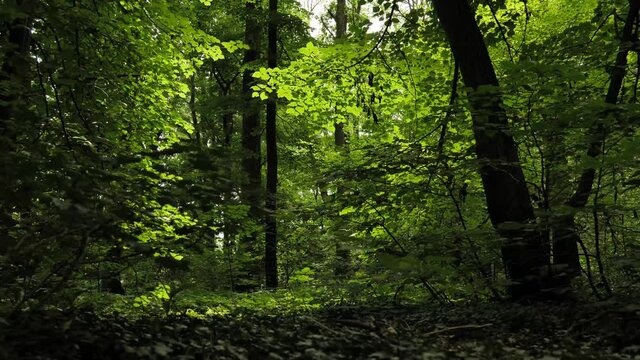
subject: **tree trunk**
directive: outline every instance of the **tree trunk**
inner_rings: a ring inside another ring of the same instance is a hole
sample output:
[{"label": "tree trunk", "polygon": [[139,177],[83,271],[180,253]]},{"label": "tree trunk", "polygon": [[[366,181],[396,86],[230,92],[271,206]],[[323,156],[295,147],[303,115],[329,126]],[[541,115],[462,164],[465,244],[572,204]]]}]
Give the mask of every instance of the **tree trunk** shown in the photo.
[{"label": "tree trunk", "polygon": [[6,50],[0,73],[0,107],[0,151],[4,153],[13,150],[16,137],[15,109],[19,109],[19,103],[22,93],[28,88],[30,80],[29,74],[31,65],[30,52],[31,40],[30,19],[29,15],[35,7],[35,0],[17,1],[17,11],[21,15],[9,23],[8,41],[9,45]]},{"label": "tree trunk", "polygon": [[192,124],[194,128],[194,135],[195,145],[199,147],[201,144],[201,135],[196,106],[196,74],[191,76],[190,83],[190,93],[189,108],[190,108]]},{"label": "tree trunk", "polygon": [[[344,245],[343,240],[348,237],[346,236],[338,236],[336,244],[336,265],[333,273],[337,276],[344,276],[349,273],[351,258],[349,248]],[[346,0],[337,0],[337,5],[335,17],[336,29],[336,41],[340,41],[346,37],[347,24],[346,7]],[[346,142],[346,135],[344,129],[344,123],[335,122],[334,125],[335,146],[340,150],[345,148]],[[337,232],[337,233],[341,235],[345,234],[345,232],[341,225]],[[340,191],[338,191],[337,196],[340,196]]]},{"label": "tree trunk", "polygon": [[15,149],[19,126],[24,124],[18,123],[19,112],[27,108],[23,98],[30,85],[31,77],[30,73],[32,61],[30,57],[31,35],[30,25],[31,21],[29,14],[33,12],[36,5],[36,0],[17,1],[16,8],[18,16],[8,24],[8,46],[4,50],[4,60],[0,69],[0,186],[3,190],[0,194],[0,255],[6,254],[14,244],[13,240],[8,236],[9,229],[15,225],[15,221],[11,215],[14,210],[11,200],[4,197],[13,195],[16,183],[11,174],[14,173],[12,155]]},{"label": "tree trunk", "polygon": [[540,233],[534,228],[536,220],[518,155],[517,147],[510,132],[506,114],[498,90],[498,81],[488,52],[470,6],[466,0],[433,0],[434,8],[448,38],[454,56],[460,67],[464,82],[469,89],[468,94],[472,115],[476,154],[480,164],[480,171],[491,221],[504,241],[502,247],[502,257],[510,283],[507,288],[512,299],[537,298],[544,287],[544,273],[548,268],[548,249],[545,249]]},{"label": "tree trunk", "polygon": [[252,98],[252,86],[255,80],[252,75],[254,71],[251,66],[259,57],[261,29],[257,19],[258,13],[255,2],[249,0],[245,6],[245,42],[249,47],[244,54],[243,64],[245,68],[242,81],[242,89],[244,104],[244,108],[242,116],[242,145],[244,152],[242,167],[248,179],[242,184],[241,193],[243,203],[249,206],[248,216],[250,221],[254,224],[254,228],[249,235],[244,236],[240,244],[240,252],[250,258],[244,268],[246,274],[236,285],[238,291],[246,291],[254,289],[259,285],[261,271],[259,263],[255,260],[258,256],[255,249],[257,242],[258,233],[257,226],[262,223],[261,217],[261,132],[259,102]]},{"label": "tree trunk", "polygon": [[121,265],[120,265],[123,247],[119,245],[116,245],[107,251],[106,256],[109,261],[106,263],[110,266],[105,270],[100,271],[100,290],[108,293],[124,295],[126,292],[122,284],[120,272]]},{"label": "tree trunk", "polygon": [[223,122],[224,142],[224,146],[228,148],[231,145],[234,128],[233,119],[233,112],[229,111],[225,111],[222,118]]},{"label": "tree trunk", "polygon": [[[580,272],[580,265],[578,251],[578,244],[581,239],[575,227],[574,211],[584,208],[590,196],[596,172],[596,168],[588,168],[583,171],[578,182],[576,190],[565,204],[574,210],[570,213],[559,216],[553,223],[553,255],[554,265],[560,266],[568,278],[577,276]],[[611,74],[611,78],[605,100],[606,104],[617,104],[626,71],[628,53],[633,45],[634,38],[633,29],[640,7],[640,0],[630,0],[628,13],[623,30],[621,42]],[[601,154],[605,133],[604,127],[600,123],[593,131],[593,139],[586,154],[593,159]]]},{"label": "tree trunk", "polygon": [[[275,96],[271,95],[267,102],[266,109],[266,141],[267,163],[267,185],[265,227],[265,266],[266,288],[277,288],[278,284],[277,256],[277,187],[278,175],[276,125],[277,105]],[[278,4],[277,0],[269,0],[268,46],[267,52],[268,68],[277,68],[277,10]]]},{"label": "tree trunk", "polygon": [[[336,26],[336,40],[340,40],[344,38],[346,34],[347,23],[346,12],[346,0],[337,0],[337,5],[335,18]],[[334,123],[335,145],[338,147],[343,147],[346,143],[346,138],[344,130],[344,123]]]}]

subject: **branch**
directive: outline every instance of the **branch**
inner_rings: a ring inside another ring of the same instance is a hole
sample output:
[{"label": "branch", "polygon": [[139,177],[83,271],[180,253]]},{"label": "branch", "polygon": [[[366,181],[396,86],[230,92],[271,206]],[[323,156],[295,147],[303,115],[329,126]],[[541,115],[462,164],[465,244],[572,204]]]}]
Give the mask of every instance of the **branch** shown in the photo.
[{"label": "branch", "polygon": [[489,8],[491,12],[492,16],[494,20],[497,24],[504,42],[505,42],[511,62],[515,62],[512,54],[512,48],[507,38],[503,27],[501,23],[498,19],[496,13],[496,12],[490,2],[485,0],[485,3]]},{"label": "branch", "polygon": [[391,7],[391,12],[386,22],[385,27],[382,34],[379,38],[374,47],[366,54],[361,58],[354,63],[348,66],[347,69],[354,67],[360,64],[370,56],[379,46],[387,33],[389,28],[392,23],[393,15],[396,9],[397,9],[397,5],[395,1]]},{"label": "branch", "polygon": [[479,325],[475,324],[463,325],[444,328],[436,330],[424,334],[421,336],[427,336],[436,335],[452,331],[467,329],[479,329],[489,327],[494,325],[491,323],[486,323],[488,324],[483,324]]}]

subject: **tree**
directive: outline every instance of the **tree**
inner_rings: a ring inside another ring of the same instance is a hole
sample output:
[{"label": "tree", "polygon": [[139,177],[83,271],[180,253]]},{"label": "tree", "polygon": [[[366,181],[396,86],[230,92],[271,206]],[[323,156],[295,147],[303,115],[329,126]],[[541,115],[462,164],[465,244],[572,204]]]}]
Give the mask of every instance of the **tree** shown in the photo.
[{"label": "tree", "polygon": [[5,54],[0,71],[0,81],[3,85],[0,97],[0,127],[1,145],[0,150],[4,152],[12,149],[16,134],[15,130],[17,119],[14,118],[15,112],[19,107],[20,97],[30,85],[30,72],[31,62],[30,58],[31,34],[30,26],[32,21],[32,16],[36,3],[32,0],[17,1],[15,10],[18,15],[8,24],[8,48]]},{"label": "tree", "polygon": [[[275,95],[274,93],[267,101],[266,110],[266,131],[267,181],[265,227],[265,270],[266,284],[267,288],[277,288],[278,284],[277,249],[277,198],[278,176],[278,164],[276,126],[277,106]],[[268,39],[267,59],[268,63],[268,68],[273,69],[277,67],[278,15],[278,0],[269,0]]]},{"label": "tree", "polygon": [[[3,193],[12,193],[15,178],[10,177],[13,159],[11,155],[15,148],[19,127],[25,127],[19,123],[26,120],[20,118],[20,114],[25,114],[26,102],[24,96],[30,86],[31,78],[31,61],[30,57],[32,12],[35,10],[36,0],[17,1],[15,11],[18,15],[8,23],[8,36],[5,55],[0,70],[0,184],[6,189],[12,189]],[[0,205],[0,227],[2,234],[0,238],[0,254],[4,253],[9,246],[9,242],[3,237],[13,222],[9,214],[12,210],[10,203],[2,195]]]},{"label": "tree", "polygon": [[[350,260],[350,250],[343,242],[344,237],[341,236],[336,244],[336,266],[335,273],[339,276],[343,276],[348,272]],[[346,0],[337,0],[335,19],[336,30],[335,37],[336,43],[344,40],[346,36],[347,24]],[[336,148],[340,151],[344,151],[346,146],[346,136],[344,128],[345,123],[341,122],[334,122],[334,139]],[[338,233],[340,234],[344,233],[344,230],[338,229]],[[340,196],[341,189],[335,196]]]},{"label": "tree", "polygon": [[535,226],[536,222],[529,192],[520,163],[517,146],[510,131],[506,113],[503,107],[498,88],[499,84],[487,49],[471,8],[466,0],[434,0],[433,4],[437,15],[450,43],[451,49],[458,64],[465,84],[468,88],[468,96],[472,114],[475,145],[488,211],[492,224],[504,241],[502,248],[502,257],[508,277],[512,283],[507,287],[511,297],[515,299],[538,296],[544,287],[544,274],[548,267],[548,250]]},{"label": "tree", "polygon": [[[15,194],[27,191],[14,176],[15,171],[14,156],[19,129],[25,128],[25,124],[20,124],[28,119],[27,99],[25,95],[30,87],[32,62],[30,58],[32,15],[36,5],[36,1],[31,0],[17,1],[14,11],[18,15],[7,24],[8,30],[8,37],[3,60],[0,70],[0,185],[4,190],[0,196],[0,258],[5,256],[13,261],[25,261],[26,259],[13,259],[11,253],[16,242],[10,235],[16,222],[12,215],[22,209],[16,207]],[[0,263],[0,282],[10,284],[14,275],[12,266],[5,268]]]},{"label": "tree", "polygon": [[[558,266],[560,271],[567,273],[567,277],[576,277],[580,272],[580,266],[578,250],[578,245],[581,240],[576,228],[574,212],[585,207],[590,196],[595,178],[596,168],[587,168],[581,173],[575,190],[571,197],[566,201],[566,205],[571,209],[570,213],[560,215],[553,223],[553,263]],[[640,8],[640,0],[629,0],[629,9],[621,36],[621,43],[612,68],[608,89],[605,98],[605,104],[616,105],[619,101],[619,96],[626,72],[627,58],[635,40],[633,31]],[[606,131],[601,121],[591,132],[591,139],[587,153],[588,157],[595,158],[601,155]],[[606,117],[608,111],[604,111],[601,117]]]},{"label": "tree", "polygon": [[244,151],[242,165],[248,180],[242,184],[241,193],[244,204],[248,206],[248,216],[254,227],[249,234],[244,236],[240,245],[242,253],[251,258],[248,262],[248,283],[243,285],[238,284],[238,289],[246,289],[256,287],[260,272],[255,259],[258,232],[256,228],[262,223],[261,198],[261,129],[259,103],[254,97],[252,87],[255,81],[252,67],[259,58],[260,52],[261,27],[258,20],[259,12],[256,1],[246,1],[245,10],[245,31],[244,40],[248,48],[244,54],[243,63],[244,69],[242,77],[242,92],[244,109],[242,115],[242,147]]}]

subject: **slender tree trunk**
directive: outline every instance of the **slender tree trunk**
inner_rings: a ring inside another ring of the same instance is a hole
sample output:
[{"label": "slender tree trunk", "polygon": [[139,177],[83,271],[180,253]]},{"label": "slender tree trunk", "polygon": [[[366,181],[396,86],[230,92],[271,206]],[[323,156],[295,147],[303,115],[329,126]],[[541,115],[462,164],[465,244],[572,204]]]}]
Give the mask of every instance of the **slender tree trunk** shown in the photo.
[{"label": "slender tree trunk", "polygon": [[261,131],[259,102],[252,98],[252,86],[255,80],[252,75],[253,70],[250,65],[259,58],[261,27],[257,20],[258,13],[255,2],[249,0],[245,6],[245,42],[249,47],[244,54],[243,64],[246,68],[243,73],[242,86],[244,109],[242,116],[242,145],[244,152],[242,167],[248,179],[242,184],[241,193],[243,203],[249,206],[248,219],[253,222],[255,227],[250,234],[241,239],[240,252],[251,258],[245,267],[247,274],[242,281],[237,281],[237,290],[246,291],[257,287],[260,280],[260,264],[255,260],[258,256],[256,249],[258,233],[258,227],[261,222]]},{"label": "slender tree trunk", "polygon": [[234,130],[234,114],[236,113],[237,109],[229,105],[231,100],[232,86],[234,84],[236,75],[229,80],[225,79],[224,75],[218,68],[213,61],[210,74],[214,78],[215,78],[219,88],[219,97],[224,100],[221,107],[222,115],[223,145],[226,147],[230,147]]},{"label": "slender tree trunk", "polygon": [[[229,147],[231,145],[234,128],[233,119],[233,115],[234,115],[232,111],[225,111],[222,118],[223,122],[224,142],[225,147]],[[228,93],[224,96],[228,96],[229,94]]]},{"label": "slender tree trunk", "polygon": [[[578,244],[581,239],[576,230],[574,212],[560,216],[553,222],[553,254],[554,264],[562,267],[569,277],[577,276],[580,272],[580,265],[578,251]],[[617,104],[626,71],[628,53],[633,46],[634,37],[633,28],[640,9],[640,0],[629,0],[629,9],[623,30],[621,42],[612,71],[608,89],[605,98],[607,104]],[[584,208],[590,196],[596,172],[595,168],[588,168],[583,171],[578,181],[576,190],[566,203],[573,211]],[[600,124],[593,130],[593,138],[587,152],[588,157],[594,158],[601,154],[605,133],[604,127]]]},{"label": "slender tree trunk", "polygon": [[[337,0],[337,5],[335,18],[336,26],[336,40],[342,40],[346,35],[347,24],[346,11],[346,0]],[[343,147],[346,143],[346,138],[344,130],[344,123],[339,123],[334,123],[335,145],[338,147]]]},{"label": "slender tree trunk", "polygon": [[[237,226],[230,220],[228,215],[225,212],[223,222],[224,250],[228,273],[229,283],[231,289],[236,289],[236,276],[233,265],[233,250],[236,242]],[[234,111],[225,104],[225,108],[222,115],[223,133],[223,143],[225,150],[225,157],[230,160],[229,155],[231,150],[232,140],[234,129]],[[231,186],[224,195],[226,205],[230,206],[236,202],[234,195],[235,189]],[[227,85],[221,84],[220,97],[229,97],[231,93],[231,84]],[[228,174],[232,174],[233,168],[231,161],[226,161],[224,166]]]},{"label": "slender tree trunk", "polygon": [[[266,141],[267,163],[267,184],[265,230],[265,264],[266,288],[277,288],[278,284],[277,253],[277,192],[278,170],[276,127],[277,104],[275,96],[271,95],[267,102],[266,109]],[[277,68],[277,34],[278,0],[269,0],[268,46],[267,54],[268,68]]]},{"label": "slender tree trunk", "polygon": [[196,106],[196,74],[191,76],[190,83],[190,95],[189,106],[191,113],[192,126],[194,127],[194,131],[195,143],[196,147],[201,145],[201,135]]},{"label": "slender tree trunk", "polygon": [[[229,283],[231,290],[236,289],[236,277],[233,260],[234,246],[236,242],[237,228],[226,212],[223,215],[223,222],[224,252],[227,265]],[[225,159],[227,160],[224,164],[225,170],[229,175],[233,172],[233,167],[229,157],[231,149],[234,126],[234,110],[229,108],[225,101],[224,109],[222,115],[223,137],[223,145],[225,149]],[[235,187],[229,187],[225,193],[224,198],[224,203],[229,207],[236,202],[234,197]],[[220,83],[220,96],[227,99],[231,93],[231,84]]]},{"label": "slender tree trunk", "polygon": [[518,155],[517,147],[510,132],[506,114],[497,88],[499,84],[489,55],[471,8],[466,0],[433,0],[434,8],[448,38],[454,56],[459,65],[465,85],[470,89],[468,93],[472,115],[476,154],[480,164],[480,171],[491,221],[504,241],[502,247],[502,257],[510,283],[508,289],[512,299],[537,298],[544,287],[544,273],[548,268],[548,249],[544,248],[542,239],[538,231],[532,228],[536,220]]},{"label": "slender tree trunk", "polygon": [[[344,276],[349,273],[351,258],[350,249],[343,243],[343,239],[347,237],[342,235],[337,237],[336,250],[336,265],[334,270],[335,276]],[[337,5],[335,17],[336,29],[336,41],[340,41],[346,37],[347,23],[346,4],[346,0],[337,0]],[[344,123],[335,122],[334,125],[334,137],[335,146],[340,150],[344,149],[346,145],[346,135],[344,129]],[[338,234],[342,234],[346,231],[341,227],[337,230]],[[340,191],[335,195],[340,197]]]}]

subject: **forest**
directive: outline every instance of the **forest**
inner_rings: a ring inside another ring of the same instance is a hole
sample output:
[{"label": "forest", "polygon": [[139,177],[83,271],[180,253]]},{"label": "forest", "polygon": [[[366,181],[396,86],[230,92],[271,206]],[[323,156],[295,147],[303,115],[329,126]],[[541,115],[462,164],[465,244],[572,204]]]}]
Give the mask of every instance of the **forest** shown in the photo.
[{"label": "forest", "polygon": [[97,359],[640,359],[640,68],[640,0],[0,0],[0,360]]}]

